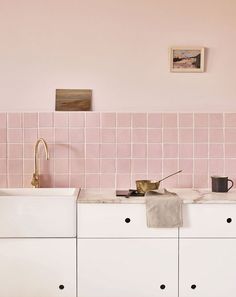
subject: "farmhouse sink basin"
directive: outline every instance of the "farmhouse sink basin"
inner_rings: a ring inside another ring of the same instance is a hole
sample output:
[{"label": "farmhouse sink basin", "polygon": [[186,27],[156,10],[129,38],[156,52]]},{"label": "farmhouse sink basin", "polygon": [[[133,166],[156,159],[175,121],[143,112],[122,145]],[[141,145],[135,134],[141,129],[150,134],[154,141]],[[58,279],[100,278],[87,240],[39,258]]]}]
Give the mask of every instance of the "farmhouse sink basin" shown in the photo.
[{"label": "farmhouse sink basin", "polygon": [[5,189],[0,189],[0,237],[76,237],[76,203],[79,193],[79,189],[69,188],[68,189],[62,188],[18,188],[9,188]]}]

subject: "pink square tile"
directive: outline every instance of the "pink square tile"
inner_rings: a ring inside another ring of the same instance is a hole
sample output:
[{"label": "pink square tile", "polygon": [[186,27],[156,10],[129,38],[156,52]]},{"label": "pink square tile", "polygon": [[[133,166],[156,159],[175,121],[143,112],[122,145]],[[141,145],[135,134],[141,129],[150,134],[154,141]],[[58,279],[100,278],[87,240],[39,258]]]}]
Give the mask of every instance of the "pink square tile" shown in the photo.
[{"label": "pink square tile", "polygon": [[100,141],[100,129],[98,128],[87,128],[85,134],[86,132],[86,143],[99,143]]},{"label": "pink square tile", "polygon": [[179,144],[179,157],[182,158],[193,158],[193,144],[189,143],[181,143],[183,144]]},{"label": "pink square tile", "polygon": [[148,127],[151,128],[162,128],[162,114],[160,113],[148,113]]},{"label": "pink square tile", "polygon": [[[84,158],[85,156],[85,148],[84,144],[76,143],[71,143],[70,145],[69,143],[69,148],[70,158]],[[99,155],[99,151],[97,155],[98,157]]]},{"label": "pink square tile", "polygon": [[194,145],[194,157],[197,158],[207,158],[208,156],[208,144],[198,144],[198,143]]},{"label": "pink square tile", "polygon": [[226,128],[225,131],[225,142],[228,143],[236,143],[236,129],[234,128]]},{"label": "pink square tile", "polygon": [[145,113],[133,113],[132,116],[132,127],[137,128],[145,128],[147,125],[147,114]]},{"label": "pink square tile", "polygon": [[40,161],[40,172],[43,174],[53,174],[54,172],[54,166],[55,168],[54,164],[55,162],[55,165],[59,166],[60,162],[61,159],[54,159],[50,158],[49,160],[44,159],[46,158],[41,158]]},{"label": "pink square tile", "polygon": [[0,175],[0,188],[7,188],[7,177],[5,173],[4,175]]},{"label": "pink square tile", "polygon": [[23,139],[23,130],[21,129],[8,129],[8,143],[22,143]]},{"label": "pink square tile", "polygon": [[194,141],[197,143],[204,143],[208,142],[208,129],[195,129],[194,132]]},{"label": "pink square tile", "polygon": [[40,113],[39,114],[39,127],[49,127],[47,128],[53,127],[54,123],[54,114],[50,112],[42,112]]},{"label": "pink square tile", "polygon": [[158,158],[162,158],[162,144],[148,144],[148,158],[152,158],[156,159]]},{"label": "pink square tile", "polygon": [[23,180],[22,175],[9,175],[8,180],[8,187],[11,188],[22,188],[23,186]]},{"label": "pink square tile", "polygon": [[74,143],[84,143],[85,138],[84,133],[84,129],[80,128],[70,128],[69,131],[69,142]]},{"label": "pink square tile", "polygon": [[0,158],[6,158],[7,156],[7,144],[4,144],[0,143]]},{"label": "pink square tile", "polygon": [[54,148],[54,154],[55,158],[68,158],[69,154],[69,149],[68,144],[56,144]]},{"label": "pink square tile", "polygon": [[162,170],[162,159],[150,159],[152,160],[148,160],[148,175],[153,174],[160,174],[161,176]]},{"label": "pink square tile", "polygon": [[55,187],[64,188],[70,187],[69,186],[69,176],[64,174],[59,174],[61,175],[55,175],[54,178]]},{"label": "pink square tile", "polygon": [[210,159],[209,162],[209,175],[224,175],[224,160],[222,159]]},{"label": "pink square tile", "polygon": [[[33,171],[34,173],[34,159],[24,159],[23,164],[24,166],[23,171],[24,175],[30,175],[32,180]],[[40,173],[42,173],[41,166],[40,167]]]},{"label": "pink square tile", "polygon": [[102,144],[101,145],[101,157],[104,158],[112,158],[116,157],[116,146],[117,145],[108,143],[104,143]]},{"label": "pink square tile", "polygon": [[168,175],[178,170],[178,160],[176,159],[163,159],[163,172],[164,176]]},{"label": "pink square tile", "polygon": [[7,126],[7,117],[6,113],[1,113],[0,111],[0,128],[6,128]]},{"label": "pink square tile", "polygon": [[163,129],[163,142],[166,143],[178,143],[178,130],[176,129]]},{"label": "pink square tile", "polygon": [[53,143],[54,141],[54,129],[52,128],[40,128],[38,131],[38,138],[44,138],[47,143]]},{"label": "pink square tile", "polygon": [[178,187],[183,188],[192,188],[193,186],[193,180],[192,175],[184,174],[180,175],[179,176],[179,180]]},{"label": "pink square tile", "polygon": [[22,158],[23,156],[23,144],[8,144],[8,158],[11,159]]},{"label": "pink square tile", "polygon": [[209,157],[212,158],[224,158],[224,144],[210,144],[209,147]]},{"label": "pink square tile", "polygon": [[208,127],[208,114],[206,113],[195,113],[194,116],[194,126],[197,127]]},{"label": "pink square tile", "polygon": [[104,143],[114,143],[116,140],[116,130],[114,129],[101,129],[101,141]]},{"label": "pink square tile", "polygon": [[117,162],[117,173],[130,173],[131,169],[131,160],[129,159],[118,159]]},{"label": "pink square tile", "polygon": [[69,172],[69,164],[68,159],[58,159],[60,160],[55,159],[54,170],[55,170],[55,174],[64,174]]},{"label": "pink square tile", "polygon": [[177,114],[175,113],[164,113],[163,116],[163,124],[164,128],[176,128],[177,126]]},{"label": "pink square tile", "polygon": [[[5,129],[0,129],[0,143],[6,143],[7,141],[7,135],[6,137],[7,133],[7,130]],[[9,142],[9,139],[8,140]]]},{"label": "pink square tile", "polygon": [[163,188],[169,187],[174,188],[178,187],[178,176],[174,176],[170,178],[165,180],[162,182],[161,183],[160,187]]},{"label": "pink square tile", "polygon": [[131,145],[129,144],[117,144],[117,157],[120,158],[130,158],[131,156]]},{"label": "pink square tile", "polygon": [[69,133],[68,129],[64,128],[56,128],[55,131],[55,143],[68,143],[69,139]]},{"label": "pink square tile", "polygon": [[179,116],[179,127],[189,128],[193,127],[193,114],[191,113],[180,113]]},{"label": "pink square tile", "polygon": [[225,162],[225,171],[226,177],[227,175],[236,174],[236,159],[226,159]]},{"label": "pink square tile", "polygon": [[101,113],[101,126],[104,127],[109,128],[116,127],[116,113]]},{"label": "pink square tile", "polygon": [[117,174],[116,182],[117,186],[117,189],[129,189],[131,185],[131,179],[130,174]]},{"label": "pink square tile", "polygon": [[194,173],[197,175],[207,175],[208,173],[208,159],[194,159]]},{"label": "pink square tile", "polygon": [[24,128],[38,128],[38,113],[25,113],[24,112],[23,117]]},{"label": "pink square tile", "polygon": [[147,145],[145,144],[133,144],[132,147],[132,157],[135,158],[146,158],[147,154]]},{"label": "pink square tile", "polygon": [[32,175],[30,174],[24,174],[23,177],[23,187],[26,188],[32,187],[31,183],[32,179]]},{"label": "pink square tile", "polygon": [[226,113],[225,116],[225,127],[236,127],[236,113]]},{"label": "pink square tile", "polygon": [[86,127],[100,127],[100,113],[90,112],[89,112],[85,114],[86,118],[85,123]]},{"label": "pink square tile", "polygon": [[[42,159],[46,159],[46,155],[44,145],[43,146],[41,142],[38,148],[38,156]],[[47,147],[48,145],[49,158],[53,158],[54,156],[54,146],[55,148],[54,144],[48,144]],[[25,148],[25,143],[24,146]]]},{"label": "pink square tile", "polygon": [[193,172],[193,160],[191,159],[180,159],[179,162],[179,169],[180,167],[182,171],[183,170],[181,174],[192,174]]},{"label": "pink square tile", "polygon": [[162,129],[148,129],[148,143],[161,143],[162,141]]},{"label": "pink square tile", "polygon": [[69,119],[68,118],[68,113],[64,112],[55,112],[54,115],[54,126],[58,128],[60,127],[65,128],[69,127],[68,126]]},{"label": "pink square tile", "polygon": [[115,173],[116,171],[116,164],[115,159],[100,159],[101,165],[101,173]]},{"label": "pink square tile", "polygon": [[80,173],[81,174],[85,172],[85,160],[83,159],[70,159],[70,171],[72,174],[76,174]]},{"label": "pink square tile", "polygon": [[36,142],[38,138],[38,130],[34,128],[30,128],[32,129],[24,129],[23,131],[24,143],[36,143]]},{"label": "pink square tile", "polygon": [[85,176],[86,182],[86,188],[99,188],[100,186],[100,178],[99,174],[88,174]]},{"label": "pink square tile", "polygon": [[147,130],[145,129],[133,129],[132,132],[132,139],[133,143],[146,143],[147,141]]},{"label": "pink square tile", "polygon": [[228,158],[236,158],[236,144],[227,144],[226,142],[225,147],[225,157]]},{"label": "pink square tile", "polygon": [[23,157],[26,158],[34,158],[34,144],[30,143],[32,144],[25,143],[27,144],[24,144]]},{"label": "pink square tile", "polygon": [[17,175],[18,174],[22,174],[23,172],[23,160],[21,159],[8,159],[8,173],[11,174]]},{"label": "pink square tile", "polygon": [[146,173],[147,171],[147,163],[146,159],[132,159],[131,162],[131,169],[132,173]]},{"label": "pink square tile", "polygon": [[100,186],[101,188],[105,188],[114,189],[115,187],[115,175],[113,174],[102,174],[100,177]]},{"label": "pink square tile", "polygon": [[193,129],[189,128],[182,128],[184,129],[179,129],[179,142],[182,143],[192,143],[193,141]]},{"label": "pink square tile", "polygon": [[178,156],[178,144],[164,144],[163,147],[163,154],[164,158],[177,158]]},{"label": "pink square tile", "polygon": [[194,181],[193,186],[196,188],[208,188],[209,186],[209,176],[207,175],[201,174],[203,175],[194,175]]},{"label": "pink square tile", "polygon": [[85,172],[88,173],[99,173],[100,171],[100,159],[86,159],[85,162],[85,170],[86,168]]},{"label": "pink square tile", "polygon": [[129,129],[117,129],[117,142],[120,143],[130,143],[131,141],[131,130]]},{"label": "pink square tile", "polygon": [[209,127],[222,128],[223,126],[223,114],[221,113],[210,113],[209,116]]},{"label": "pink square tile", "polygon": [[0,159],[0,175],[8,173],[7,172],[7,160],[5,159]]},{"label": "pink square tile", "polygon": [[40,187],[46,188],[50,188],[55,186],[54,177],[53,175],[43,174],[40,177]]},{"label": "pink square tile", "polygon": [[8,128],[22,128],[22,113],[8,113],[7,118],[7,122]]},{"label": "pink square tile", "polygon": [[87,144],[86,147],[86,157],[89,158],[99,158],[100,154],[100,145],[98,144]]},{"label": "pink square tile", "polygon": [[72,127],[84,127],[85,125],[85,113],[81,112],[71,112],[73,113],[69,113],[69,126]]},{"label": "pink square tile", "polygon": [[117,113],[117,127],[131,127],[131,114],[129,113]]},{"label": "pink square tile", "polygon": [[82,187],[80,188],[85,188],[85,175],[83,174],[74,174],[69,176],[70,187],[74,187],[77,188]]},{"label": "pink square tile", "polygon": [[224,136],[223,129],[216,129],[212,128],[210,129],[209,130],[209,142],[212,143],[220,143],[224,142]]}]

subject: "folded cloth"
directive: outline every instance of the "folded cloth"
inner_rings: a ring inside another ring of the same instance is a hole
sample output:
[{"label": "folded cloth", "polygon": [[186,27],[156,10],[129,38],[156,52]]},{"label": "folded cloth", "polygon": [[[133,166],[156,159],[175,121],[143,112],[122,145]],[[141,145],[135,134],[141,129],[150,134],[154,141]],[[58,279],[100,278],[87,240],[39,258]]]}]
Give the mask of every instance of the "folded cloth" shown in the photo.
[{"label": "folded cloth", "polygon": [[182,201],[176,193],[169,192],[165,189],[163,193],[156,191],[150,191],[145,194],[146,198],[146,210],[147,226],[151,228],[165,228],[182,227],[183,223],[182,214]]}]

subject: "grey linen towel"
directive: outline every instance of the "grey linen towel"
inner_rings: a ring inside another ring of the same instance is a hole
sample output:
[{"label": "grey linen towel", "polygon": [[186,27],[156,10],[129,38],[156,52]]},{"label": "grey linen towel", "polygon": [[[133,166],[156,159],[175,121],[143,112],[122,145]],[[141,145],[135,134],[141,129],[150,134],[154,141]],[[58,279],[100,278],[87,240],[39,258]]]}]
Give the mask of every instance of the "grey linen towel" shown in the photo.
[{"label": "grey linen towel", "polygon": [[182,214],[182,199],[175,193],[169,192],[165,189],[163,194],[157,191],[151,191],[146,193],[146,210],[147,226],[151,228],[167,228],[182,227],[183,223]]}]

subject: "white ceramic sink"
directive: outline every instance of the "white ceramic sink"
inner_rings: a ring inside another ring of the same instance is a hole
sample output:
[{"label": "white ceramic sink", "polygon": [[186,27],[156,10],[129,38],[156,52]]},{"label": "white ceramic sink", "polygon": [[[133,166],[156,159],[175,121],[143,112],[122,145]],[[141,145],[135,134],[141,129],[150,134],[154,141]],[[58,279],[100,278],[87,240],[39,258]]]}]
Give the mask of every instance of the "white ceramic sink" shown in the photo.
[{"label": "white ceramic sink", "polygon": [[29,188],[9,189],[0,189],[0,237],[76,237],[76,203],[79,193],[79,189],[69,188],[68,189],[62,188],[38,188],[40,189]]}]

